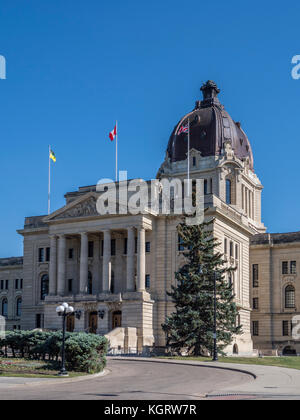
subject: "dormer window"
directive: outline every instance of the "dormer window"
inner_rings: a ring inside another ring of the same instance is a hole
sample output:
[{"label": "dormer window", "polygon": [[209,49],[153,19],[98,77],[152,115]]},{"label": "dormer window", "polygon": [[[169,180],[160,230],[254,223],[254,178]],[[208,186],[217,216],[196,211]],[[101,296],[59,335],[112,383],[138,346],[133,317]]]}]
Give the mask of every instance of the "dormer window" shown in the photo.
[{"label": "dormer window", "polygon": [[192,160],[192,164],[195,168],[196,164],[196,158],[197,157],[193,156]]}]

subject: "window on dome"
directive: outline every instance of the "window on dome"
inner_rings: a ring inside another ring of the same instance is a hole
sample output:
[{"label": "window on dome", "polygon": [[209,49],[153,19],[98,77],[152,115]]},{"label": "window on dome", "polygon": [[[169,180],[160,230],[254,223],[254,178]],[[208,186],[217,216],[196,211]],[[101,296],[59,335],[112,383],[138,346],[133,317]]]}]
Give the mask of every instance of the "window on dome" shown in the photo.
[{"label": "window on dome", "polygon": [[226,204],[231,204],[232,202],[231,185],[231,181],[230,179],[226,179]]}]

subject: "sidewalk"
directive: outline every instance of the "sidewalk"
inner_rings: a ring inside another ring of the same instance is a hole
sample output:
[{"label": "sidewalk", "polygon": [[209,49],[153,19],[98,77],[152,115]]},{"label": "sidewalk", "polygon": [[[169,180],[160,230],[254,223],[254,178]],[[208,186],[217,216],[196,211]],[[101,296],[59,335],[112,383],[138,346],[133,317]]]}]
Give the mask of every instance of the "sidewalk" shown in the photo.
[{"label": "sidewalk", "polygon": [[239,395],[251,395],[260,398],[269,398],[276,399],[287,398],[300,399],[300,370],[269,366],[263,366],[244,364],[238,364],[214,362],[204,362],[177,360],[170,360],[151,358],[118,357],[122,359],[149,362],[181,364],[197,366],[217,368],[242,372],[251,375],[251,380],[244,384],[233,387],[225,387],[217,392],[212,392],[206,395],[207,399],[220,396]]},{"label": "sidewalk", "polygon": [[58,378],[35,378],[13,377],[8,377],[0,376],[0,389],[6,389],[11,387],[14,388],[17,386],[37,386],[47,384],[47,385],[52,384],[56,384],[76,382],[88,380],[97,378],[102,376],[106,376],[110,372],[109,369],[104,369],[101,373],[86,375],[74,377],[73,378],[69,377],[63,378],[64,377]]}]

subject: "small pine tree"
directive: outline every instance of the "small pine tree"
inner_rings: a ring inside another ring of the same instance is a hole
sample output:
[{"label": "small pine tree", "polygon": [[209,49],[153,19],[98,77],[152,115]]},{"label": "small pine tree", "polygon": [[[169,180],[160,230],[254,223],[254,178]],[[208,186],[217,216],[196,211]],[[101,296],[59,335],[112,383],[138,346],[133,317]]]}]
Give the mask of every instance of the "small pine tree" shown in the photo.
[{"label": "small pine tree", "polygon": [[175,353],[180,354],[182,349],[187,349],[190,355],[199,355],[212,354],[213,347],[214,305],[214,274],[216,278],[217,314],[217,336],[218,352],[223,354],[222,350],[232,342],[234,335],[242,334],[242,327],[236,325],[238,311],[234,300],[233,285],[228,280],[236,268],[226,267],[222,254],[215,250],[219,243],[212,235],[211,226],[214,220],[198,225],[190,226],[180,222],[177,229],[181,244],[185,250],[186,263],[175,274],[177,286],[172,286],[172,291],[168,293],[175,305],[175,312],[170,315],[162,326],[167,338],[167,344]]}]

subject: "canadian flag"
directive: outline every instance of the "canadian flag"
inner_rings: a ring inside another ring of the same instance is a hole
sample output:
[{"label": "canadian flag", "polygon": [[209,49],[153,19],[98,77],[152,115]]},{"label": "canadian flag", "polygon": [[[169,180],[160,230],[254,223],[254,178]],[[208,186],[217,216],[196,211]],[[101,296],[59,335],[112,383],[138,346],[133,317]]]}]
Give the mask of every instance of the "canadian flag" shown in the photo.
[{"label": "canadian flag", "polygon": [[113,130],[113,131],[110,132],[109,135],[110,140],[113,141],[117,134],[117,127],[116,124]]}]

